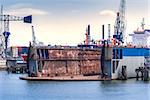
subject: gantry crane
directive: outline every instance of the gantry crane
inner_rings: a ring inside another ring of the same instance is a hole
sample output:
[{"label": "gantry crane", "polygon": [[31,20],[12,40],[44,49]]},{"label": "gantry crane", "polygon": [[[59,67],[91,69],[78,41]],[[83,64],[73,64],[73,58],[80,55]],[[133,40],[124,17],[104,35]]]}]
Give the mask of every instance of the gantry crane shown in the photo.
[{"label": "gantry crane", "polygon": [[0,46],[0,53],[1,57],[6,58],[7,58],[7,53],[8,43],[8,39],[10,34],[9,29],[9,23],[12,21],[23,21],[25,23],[32,23],[32,15],[31,15],[24,17],[15,16],[6,14],[3,14],[3,7],[1,7],[1,12],[0,16],[1,26],[0,41],[1,41]]}]

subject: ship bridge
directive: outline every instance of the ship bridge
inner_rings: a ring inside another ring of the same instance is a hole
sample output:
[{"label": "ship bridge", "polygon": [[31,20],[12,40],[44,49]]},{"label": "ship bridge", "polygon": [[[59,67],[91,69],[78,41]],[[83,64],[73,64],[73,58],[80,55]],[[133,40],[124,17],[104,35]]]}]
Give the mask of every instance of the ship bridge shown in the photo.
[{"label": "ship bridge", "polygon": [[132,44],[135,46],[148,46],[148,39],[150,36],[150,30],[146,29],[148,30],[138,31],[134,31],[134,34],[129,34],[129,36],[132,36]]}]

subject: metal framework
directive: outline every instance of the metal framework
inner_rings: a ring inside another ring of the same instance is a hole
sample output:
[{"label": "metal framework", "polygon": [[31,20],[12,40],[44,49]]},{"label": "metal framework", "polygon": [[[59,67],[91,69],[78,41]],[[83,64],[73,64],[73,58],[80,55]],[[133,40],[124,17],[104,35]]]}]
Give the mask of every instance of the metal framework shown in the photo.
[{"label": "metal framework", "polygon": [[4,22],[4,31],[9,32],[9,22],[12,21],[23,21],[23,18],[21,17],[10,15],[1,15],[0,18],[1,16],[1,20],[0,21]]},{"label": "metal framework", "polygon": [[[9,27],[9,22],[12,21],[23,21],[25,23],[32,23],[32,16],[30,15],[31,16],[21,17],[11,15],[3,14],[3,6],[1,6],[1,11],[0,18],[1,24],[1,28],[0,32],[1,30],[0,35],[0,54],[2,58],[7,58],[7,52],[8,44],[9,34],[10,36]],[[3,57],[2,54],[2,53],[4,53]]]},{"label": "metal framework", "polygon": [[119,12],[117,14],[116,23],[115,21],[115,25],[114,29],[115,27],[115,31],[114,38],[115,38],[121,42],[124,43],[125,32],[126,28],[125,21],[125,10],[126,0],[121,0],[120,5]]}]

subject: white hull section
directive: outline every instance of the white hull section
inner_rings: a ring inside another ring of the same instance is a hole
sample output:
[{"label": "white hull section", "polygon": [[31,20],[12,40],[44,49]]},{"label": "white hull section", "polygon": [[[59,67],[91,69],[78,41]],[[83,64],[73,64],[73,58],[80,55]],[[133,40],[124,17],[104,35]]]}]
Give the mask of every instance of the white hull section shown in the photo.
[{"label": "white hull section", "polygon": [[[128,78],[135,77],[136,77],[135,69],[140,68],[138,67],[143,67],[144,65],[144,58],[145,60],[144,56],[133,56],[135,57],[128,56],[124,56],[123,59],[119,60],[116,60],[120,62],[119,63],[116,69],[115,70],[114,74],[113,71],[113,67],[111,66],[112,70],[111,68],[112,74],[112,79],[116,79],[120,77],[122,72],[122,66],[126,66],[127,70],[127,76]],[[113,59],[112,61],[114,61]],[[110,64],[112,65],[114,64]]]}]

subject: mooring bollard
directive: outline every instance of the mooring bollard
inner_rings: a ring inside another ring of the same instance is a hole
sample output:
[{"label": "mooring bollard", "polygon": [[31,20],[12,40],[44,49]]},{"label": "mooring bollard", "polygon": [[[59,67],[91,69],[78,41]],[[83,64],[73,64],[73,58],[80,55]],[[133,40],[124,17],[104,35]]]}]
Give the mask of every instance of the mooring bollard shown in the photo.
[{"label": "mooring bollard", "polygon": [[144,76],[143,74],[143,79],[144,81],[148,81],[149,77],[149,72],[147,68],[144,68],[143,72]]},{"label": "mooring bollard", "polygon": [[122,78],[123,80],[127,80],[127,67],[126,66],[122,66]]},{"label": "mooring bollard", "polygon": [[[136,75],[136,80],[139,80],[140,76],[141,78],[141,80],[146,81],[150,80],[149,79],[149,72],[148,68],[142,67],[137,68],[139,69],[135,69]],[[139,73],[141,73],[141,77],[140,75],[139,77]]]},{"label": "mooring bollard", "polygon": [[139,69],[135,69],[136,75],[136,80],[139,80]]}]

